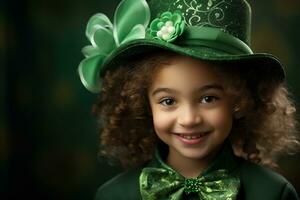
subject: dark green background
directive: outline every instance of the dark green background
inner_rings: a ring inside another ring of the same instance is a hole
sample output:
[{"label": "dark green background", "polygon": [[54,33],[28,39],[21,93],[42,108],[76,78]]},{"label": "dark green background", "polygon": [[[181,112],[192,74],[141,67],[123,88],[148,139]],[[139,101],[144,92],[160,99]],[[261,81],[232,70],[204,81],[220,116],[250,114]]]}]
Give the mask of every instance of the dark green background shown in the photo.
[{"label": "dark green background", "polygon": [[[82,59],[81,48],[89,43],[85,37],[85,26],[90,16],[97,12],[103,12],[111,18],[119,0],[99,1],[94,0],[86,1],[56,0],[13,0],[9,1],[0,1],[1,6],[0,21],[0,49],[1,53],[0,84],[0,177],[1,199],[15,199],[28,197],[32,199],[71,199],[80,200],[92,199],[97,187],[121,169],[109,167],[103,159],[97,158],[98,137],[96,120],[90,114],[91,106],[97,97],[83,88],[77,75],[77,66]],[[257,52],[268,52],[277,55],[287,67],[287,81],[298,103],[300,99],[299,61],[300,55],[300,0],[265,0],[263,1],[249,1],[253,9],[253,35],[252,48]],[[299,194],[300,188],[300,175],[299,166],[300,158],[299,154],[292,156],[285,156],[280,159],[280,165],[283,173],[289,181],[293,183]]]}]

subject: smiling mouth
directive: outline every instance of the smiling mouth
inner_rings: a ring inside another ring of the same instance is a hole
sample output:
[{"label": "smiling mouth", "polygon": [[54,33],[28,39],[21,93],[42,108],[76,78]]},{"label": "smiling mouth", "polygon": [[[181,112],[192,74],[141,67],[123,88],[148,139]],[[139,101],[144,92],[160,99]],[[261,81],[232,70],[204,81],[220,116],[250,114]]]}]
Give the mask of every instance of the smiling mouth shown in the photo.
[{"label": "smiling mouth", "polygon": [[209,133],[210,132],[204,132],[200,133],[191,135],[183,134],[175,134],[178,136],[185,139],[189,140],[193,140],[201,138]]}]

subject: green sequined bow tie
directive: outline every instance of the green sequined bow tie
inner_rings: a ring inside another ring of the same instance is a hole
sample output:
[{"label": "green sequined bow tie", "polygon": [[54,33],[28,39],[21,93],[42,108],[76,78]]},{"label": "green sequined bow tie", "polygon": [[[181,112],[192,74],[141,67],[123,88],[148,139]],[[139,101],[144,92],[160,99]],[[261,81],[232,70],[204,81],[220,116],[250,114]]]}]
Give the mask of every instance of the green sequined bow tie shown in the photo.
[{"label": "green sequined bow tie", "polygon": [[[159,151],[156,151],[154,160],[146,167],[142,171],[139,182],[140,182],[140,191],[143,200],[148,200],[167,199],[171,200],[192,199],[189,197],[195,197],[196,199],[211,200],[230,200],[236,199],[240,186],[240,180],[236,172],[234,173],[229,173],[235,171],[235,163],[232,150],[226,145],[221,154],[212,165],[209,170],[207,170],[197,178],[186,179],[174,170],[163,161],[160,156]],[[224,163],[225,159],[230,165]]]},{"label": "green sequined bow tie", "polygon": [[240,185],[240,181],[237,176],[229,175],[227,171],[223,169],[220,169],[194,179],[186,179],[175,171],[171,169],[160,168],[150,167],[145,167],[140,176],[140,189],[143,200],[155,200],[160,199],[179,200],[183,199],[183,195],[190,195],[194,194],[198,195],[199,199],[204,200],[232,200],[236,199],[237,195]]}]

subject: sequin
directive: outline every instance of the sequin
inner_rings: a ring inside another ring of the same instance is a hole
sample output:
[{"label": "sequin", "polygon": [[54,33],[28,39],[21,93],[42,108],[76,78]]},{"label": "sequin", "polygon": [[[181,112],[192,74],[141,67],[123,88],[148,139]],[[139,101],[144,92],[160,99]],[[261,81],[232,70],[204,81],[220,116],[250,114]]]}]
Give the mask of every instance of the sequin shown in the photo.
[{"label": "sequin", "polygon": [[174,200],[182,200],[184,195],[185,194],[190,195],[197,195],[199,199],[208,200],[218,199],[219,200],[236,199],[238,191],[240,186],[240,182],[239,178],[235,175],[229,174],[228,170],[224,169],[219,169],[198,177],[186,179],[163,162],[157,154],[156,155],[157,162],[155,161],[156,165],[149,166],[144,168],[139,178],[141,195],[143,200],[169,199]]}]

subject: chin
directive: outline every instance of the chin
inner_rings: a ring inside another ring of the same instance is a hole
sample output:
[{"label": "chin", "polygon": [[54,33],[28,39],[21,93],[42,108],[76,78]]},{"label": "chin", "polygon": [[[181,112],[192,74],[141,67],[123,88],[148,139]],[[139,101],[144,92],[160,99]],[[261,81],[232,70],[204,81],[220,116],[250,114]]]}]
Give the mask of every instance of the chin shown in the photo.
[{"label": "chin", "polygon": [[200,160],[205,159],[208,157],[209,153],[206,151],[201,150],[203,149],[186,149],[188,150],[184,150],[180,152],[182,156],[190,159]]}]

